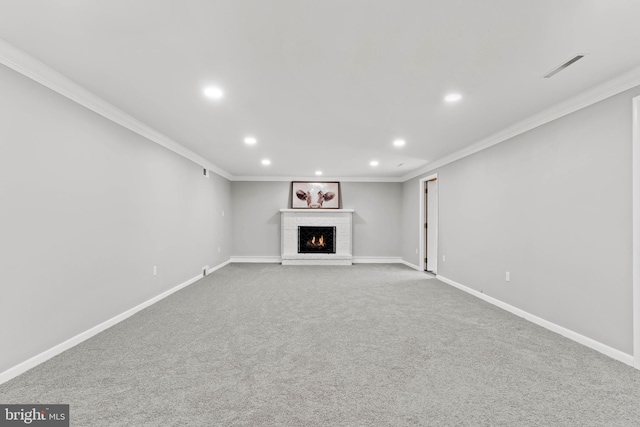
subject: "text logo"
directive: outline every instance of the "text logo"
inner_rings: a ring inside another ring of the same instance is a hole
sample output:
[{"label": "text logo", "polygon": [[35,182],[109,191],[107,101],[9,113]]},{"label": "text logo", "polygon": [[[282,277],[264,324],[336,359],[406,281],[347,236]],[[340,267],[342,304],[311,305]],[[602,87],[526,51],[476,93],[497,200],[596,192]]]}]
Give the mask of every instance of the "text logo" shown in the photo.
[{"label": "text logo", "polygon": [[49,405],[37,404],[16,404],[6,405],[0,404],[0,427],[30,426],[47,427],[69,427],[69,404],[53,404]]}]

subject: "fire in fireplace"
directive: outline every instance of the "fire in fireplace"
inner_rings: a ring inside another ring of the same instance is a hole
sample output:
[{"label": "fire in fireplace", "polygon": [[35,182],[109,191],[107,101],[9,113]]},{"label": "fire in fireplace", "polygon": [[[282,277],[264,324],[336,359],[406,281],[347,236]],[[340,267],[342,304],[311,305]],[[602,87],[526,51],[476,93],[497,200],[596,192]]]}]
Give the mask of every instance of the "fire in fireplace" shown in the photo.
[{"label": "fire in fireplace", "polygon": [[335,246],[335,235],[336,227],[298,226],[298,253],[326,253],[331,254],[336,253]]}]

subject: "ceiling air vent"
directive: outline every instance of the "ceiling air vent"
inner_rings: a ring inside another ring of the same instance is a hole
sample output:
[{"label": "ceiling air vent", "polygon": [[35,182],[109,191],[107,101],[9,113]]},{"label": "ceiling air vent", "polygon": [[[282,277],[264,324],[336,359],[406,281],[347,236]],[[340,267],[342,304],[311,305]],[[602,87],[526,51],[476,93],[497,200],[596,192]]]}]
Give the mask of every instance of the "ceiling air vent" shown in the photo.
[{"label": "ceiling air vent", "polygon": [[555,68],[549,72],[545,75],[544,74],[544,78],[549,78],[553,76],[568,67],[584,57],[586,55],[584,54],[580,54],[575,56],[561,65]]}]

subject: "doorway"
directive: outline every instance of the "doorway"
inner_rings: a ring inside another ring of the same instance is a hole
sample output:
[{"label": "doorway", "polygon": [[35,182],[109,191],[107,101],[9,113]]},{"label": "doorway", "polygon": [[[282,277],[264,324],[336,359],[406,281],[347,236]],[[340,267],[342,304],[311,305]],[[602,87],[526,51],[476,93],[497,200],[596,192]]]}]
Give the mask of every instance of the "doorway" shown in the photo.
[{"label": "doorway", "polygon": [[633,320],[634,342],[634,365],[636,369],[640,369],[640,96],[633,97],[633,130],[632,153],[633,160],[632,175],[632,205],[633,223],[632,227],[633,239],[632,255],[633,261],[632,271],[633,283]]},{"label": "doorway", "polygon": [[419,257],[419,264],[420,270],[428,272],[437,275],[438,265],[438,185],[437,174],[433,174],[419,180],[420,190],[420,234]]}]

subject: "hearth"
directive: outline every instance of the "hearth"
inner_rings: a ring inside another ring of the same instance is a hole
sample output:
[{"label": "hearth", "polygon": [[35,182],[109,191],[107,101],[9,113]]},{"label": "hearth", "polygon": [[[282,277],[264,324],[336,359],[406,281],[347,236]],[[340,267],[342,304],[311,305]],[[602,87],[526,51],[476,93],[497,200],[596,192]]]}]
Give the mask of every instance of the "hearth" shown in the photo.
[{"label": "hearth", "polygon": [[298,226],[298,254],[315,253],[336,254],[336,226]]}]

